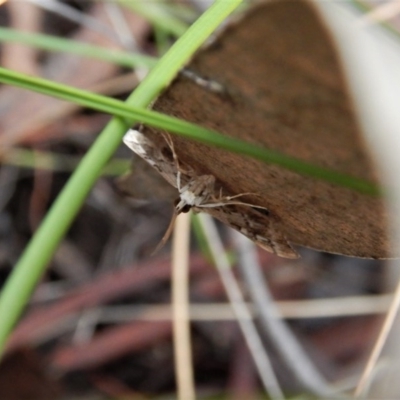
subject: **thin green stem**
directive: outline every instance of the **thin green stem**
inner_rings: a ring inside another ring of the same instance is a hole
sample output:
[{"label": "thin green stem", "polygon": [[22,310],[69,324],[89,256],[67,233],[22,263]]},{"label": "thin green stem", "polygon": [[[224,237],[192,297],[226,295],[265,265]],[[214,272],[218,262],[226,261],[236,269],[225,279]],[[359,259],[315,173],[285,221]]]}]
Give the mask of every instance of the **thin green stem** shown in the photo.
[{"label": "thin green stem", "polygon": [[135,107],[131,104],[114,99],[39,78],[29,77],[16,72],[0,68],[0,81],[17,86],[74,102],[84,106],[88,107],[130,120],[134,119],[138,122],[143,123],[181,135],[185,137],[257,159],[266,163],[275,164],[298,173],[329,182],[343,187],[347,187],[360,192],[372,195],[380,194],[378,188],[369,182],[343,174],[327,168],[323,168],[280,153],[260,147],[256,145],[233,138],[229,138],[216,132],[176,118],[152,111]]},{"label": "thin green stem", "polygon": [[[19,148],[12,148],[1,156],[1,163],[22,168],[41,169],[56,172],[72,172],[83,158],[79,156],[74,156],[43,151],[39,151]],[[102,175],[118,176],[127,171],[131,165],[130,161],[123,159],[111,159],[104,168]]]},{"label": "thin green stem", "polygon": [[117,64],[123,67],[131,68],[136,67],[144,67],[151,68],[155,66],[157,59],[149,56],[110,49],[80,42],[74,40],[66,39],[38,33],[28,33],[9,28],[0,27],[0,41],[15,42],[21,43],[39,48],[43,50],[58,52],[63,52],[75,54],[86,57],[95,58]]},{"label": "thin green stem", "polygon": [[166,7],[162,4],[154,1],[150,1],[144,2],[135,1],[115,0],[123,6],[132,10],[136,13],[140,14],[156,26],[159,27],[165,31],[178,37],[184,34],[188,27],[182,20],[177,18],[170,13]]}]

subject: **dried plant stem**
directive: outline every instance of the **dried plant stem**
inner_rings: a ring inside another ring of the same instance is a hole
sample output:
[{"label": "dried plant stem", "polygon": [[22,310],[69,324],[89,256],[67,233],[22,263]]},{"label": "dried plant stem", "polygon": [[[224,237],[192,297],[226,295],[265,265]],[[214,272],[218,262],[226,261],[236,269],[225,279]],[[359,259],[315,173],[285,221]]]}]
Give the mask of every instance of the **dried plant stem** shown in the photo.
[{"label": "dried plant stem", "polygon": [[274,372],[272,366],[253,321],[250,311],[245,302],[241,291],[232,271],[229,260],[227,256],[211,216],[204,213],[199,214],[199,220],[208,240],[208,245],[231,305],[257,368],[259,375],[264,387],[271,399],[276,400],[283,400],[284,396]]},{"label": "dried plant stem", "polygon": [[371,353],[368,361],[357,386],[354,393],[354,397],[360,397],[365,391],[371,379],[372,372],[376,365],[378,359],[387,340],[397,314],[400,304],[400,280],[397,285],[391,305],[386,317],[379,335],[374,347]]},{"label": "dried plant stem", "polygon": [[400,2],[388,2],[381,5],[375,7],[358,19],[358,26],[363,26],[377,24],[395,18],[400,12]]},{"label": "dried plant stem", "polygon": [[311,361],[289,328],[284,322],[261,271],[261,267],[258,260],[255,244],[236,231],[232,231],[239,257],[238,263],[240,271],[248,288],[250,296],[254,303],[261,324],[261,328],[267,335],[273,344],[275,348],[286,362],[287,367],[289,368],[300,384],[309,391],[322,397],[333,396],[333,390]]},{"label": "dried plant stem", "polygon": [[172,266],[172,293],[173,315],[173,332],[175,359],[175,366],[178,396],[177,398],[181,400],[194,400],[195,396],[191,349],[190,331],[189,300],[188,280],[189,264],[189,245],[190,213],[182,213],[176,219],[176,224],[173,239]]}]

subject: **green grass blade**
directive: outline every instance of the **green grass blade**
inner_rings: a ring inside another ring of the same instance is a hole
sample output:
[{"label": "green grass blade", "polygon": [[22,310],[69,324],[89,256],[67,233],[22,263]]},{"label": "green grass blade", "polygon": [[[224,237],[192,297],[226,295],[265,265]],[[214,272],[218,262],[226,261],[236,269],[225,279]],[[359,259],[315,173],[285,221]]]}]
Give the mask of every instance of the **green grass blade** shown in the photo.
[{"label": "green grass blade", "polygon": [[340,173],[327,168],[323,168],[277,152],[263,148],[253,144],[236,139],[227,137],[216,132],[176,118],[152,111],[132,106],[121,101],[39,78],[35,78],[0,68],[0,81],[10,84],[78,103],[78,104],[124,118],[131,119],[193,139],[198,141],[257,159],[266,163],[278,165],[295,172],[332,183],[343,187],[347,187],[360,192],[373,195],[379,194],[378,188],[369,182]]},{"label": "green grass blade", "polygon": [[137,1],[115,0],[123,7],[129,8],[136,13],[141,15],[149,21],[156,26],[173,35],[179,37],[184,34],[187,29],[188,29],[188,25],[181,20],[169,13],[167,8],[163,7],[164,4],[153,1],[149,1],[143,2]]},{"label": "green grass blade", "polygon": [[[107,125],[78,167],[51,208],[6,282],[0,297],[0,355],[4,350],[7,338],[22,312],[30,296],[56,249],[81,207],[91,188],[101,173],[104,166],[118,147],[127,128],[135,122],[133,118],[124,120],[115,116]],[[189,29],[182,38],[178,40],[127,100],[128,105],[138,107],[145,107],[167,86],[183,65],[216,28],[237,6],[242,0],[217,0]]]},{"label": "green grass blade", "polygon": [[0,27],[0,41],[13,42],[17,42],[36,47],[43,50],[58,52],[66,52],[90,58],[95,58],[129,68],[138,67],[144,67],[151,68],[155,66],[157,59],[149,56],[105,48],[72,40],[52,36],[38,33],[24,32],[9,28]]},{"label": "green grass blade", "polygon": [[[58,154],[50,152],[25,149],[21,148],[12,148],[3,155],[1,160],[3,164],[11,165],[22,168],[38,169],[56,172],[70,172],[74,170],[82,159],[82,156],[74,156],[63,154]],[[101,175],[114,176],[118,176],[128,171],[131,164],[131,162],[125,159],[118,158],[110,160],[104,168]]]}]

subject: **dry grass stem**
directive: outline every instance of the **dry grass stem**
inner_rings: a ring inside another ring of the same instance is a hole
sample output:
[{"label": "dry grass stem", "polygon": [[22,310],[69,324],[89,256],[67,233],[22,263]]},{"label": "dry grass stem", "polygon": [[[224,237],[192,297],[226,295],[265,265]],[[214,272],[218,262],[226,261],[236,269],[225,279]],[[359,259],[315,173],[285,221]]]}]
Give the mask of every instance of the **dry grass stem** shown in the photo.
[{"label": "dry grass stem", "polygon": [[236,316],[239,325],[251,353],[261,380],[268,395],[274,400],[284,399],[284,396],[260,337],[252,319],[251,313],[244,300],[243,295],[235,278],[232,272],[231,265],[223,246],[212,217],[204,213],[199,215],[199,220],[208,240],[209,248],[223,284],[228,298],[231,304],[233,311]]},{"label": "dry grass stem", "polygon": [[241,273],[247,285],[249,293],[256,307],[258,316],[261,324],[261,328],[266,334],[273,344],[275,349],[279,352],[288,367],[301,385],[310,392],[325,397],[332,395],[333,391],[326,380],[315,367],[288,327],[279,315],[279,311],[269,290],[268,285],[261,271],[255,245],[242,235],[233,232],[239,256],[239,265]]},{"label": "dry grass stem", "polygon": [[173,334],[175,358],[175,367],[178,395],[178,400],[194,400],[195,396],[191,348],[189,308],[189,286],[188,282],[189,264],[190,213],[182,213],[176,219],[176,224],[173,237],[172,266],[172,294],[173,316]]},{"label": "dry grass stem", "polygon": [[400,2],[396,1],[392,1],[380,5],[374,8],[360,18],[357,25],[360,27],[376,24],[382,22],[387,21],[397,16],[400,12]]},{"label": "dry grass stem", "polygon": [[397,314],[400,304],[400,281],[399,281],[396,288],[392,302],[390,308],[387,313],[386,317],[379,335],[361,377],[357,386],[354,393],[354,397],[360,397],[366,390],[371,379],[372,374],[383,348],[387,340]]}]

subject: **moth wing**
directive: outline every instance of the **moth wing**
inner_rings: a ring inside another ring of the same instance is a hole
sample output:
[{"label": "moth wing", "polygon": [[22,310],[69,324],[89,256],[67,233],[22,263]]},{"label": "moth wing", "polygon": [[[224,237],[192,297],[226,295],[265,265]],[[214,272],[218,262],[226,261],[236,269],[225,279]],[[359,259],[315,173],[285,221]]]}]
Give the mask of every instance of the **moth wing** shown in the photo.
[{"label": "moth wing", "polygon": [[273,219],[253,209],[246,206],[227,205],[225,206],[210,208],[195,207],[195,211],[200,212],[206,212],[222,222],[233,228],[244,235],[265,250],[284,258],[294,259],[299,258],[299,254],[293,248],[287,240],[284,234],[278,229],[274,225]]},{"label": "moth wing", "polygon": [[131,129],[124,135],[123,140],[124,144],[139,156],[147,162],[163,176],[173,187],[177,188],[177,168],[173,160],[168,159],[162,152],[159,147],[152,142],[149,138],[138,130]]},{"label": "moth wing", "polygon": [[124,136],[123,139],[124,144],[140,157],[144,159],[153,166],[155,162],[153,153],[154,153],[155,144],[139,131],[130,128]]}]

